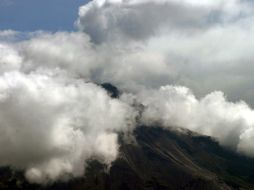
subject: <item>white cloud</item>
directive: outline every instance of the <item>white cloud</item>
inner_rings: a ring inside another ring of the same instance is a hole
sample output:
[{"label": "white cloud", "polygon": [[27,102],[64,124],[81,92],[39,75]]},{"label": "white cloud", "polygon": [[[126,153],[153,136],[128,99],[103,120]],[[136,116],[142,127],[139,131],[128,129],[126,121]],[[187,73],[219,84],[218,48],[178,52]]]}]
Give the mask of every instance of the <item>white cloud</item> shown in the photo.
[{"label": "white cloud", "polygon": [[234,103],[228,101],[223,93],[218,91],[207,95],[198,100],[188,88],[179,86],[164,86],[157,90],[158,89],[150,90],[143,90],[136,95],[126,94],[122,95],[122,100],[131,104],[135,101],[140,103],[145,106],[142,114],[141,121],[148,126],[152,125],[161,125],[167,128],[170,127],[178,127],[185,128],[206,135],[214,137],[223,145],[244,153],[250,156],[254,156],[252,143],[254,134],[254,111],[244,102],[238,102]]},{"label": "white cloud", "polygon": [[16,70],[20,69],[22,61],[22,58],[15,49],[10,46],[6,44],[0,44],[0,73],[3,73],[7,71]]},{"label": "white cloud", "polygon": [[16,36],[16,35],[19,33],[13,30],[0,30],[0,39],[12,37]]},{"label": "white cloud", "polygon": [[86,160],[93,156],[97,156],[104,162],[108,164],[115,159],[118,153],[118,145],[116,132],[125,131],[132,125],[133,120],[131,108],[125,104],[115,99],[111,99],[104,90],[93,84],[78,80],[69,79],[67,76],[62,75],[53,77],[46,74],[36,73],[26,75],[19,72],[9,72],[4,74],[0,78],[0,130],[1,134],[0,143],[1,150],[0,155],[0,165],[3,166],[9,165],[15,168],[26,170],[26,176],[31,182],[44,183],[73,176],[79,176],[83,174]]}]

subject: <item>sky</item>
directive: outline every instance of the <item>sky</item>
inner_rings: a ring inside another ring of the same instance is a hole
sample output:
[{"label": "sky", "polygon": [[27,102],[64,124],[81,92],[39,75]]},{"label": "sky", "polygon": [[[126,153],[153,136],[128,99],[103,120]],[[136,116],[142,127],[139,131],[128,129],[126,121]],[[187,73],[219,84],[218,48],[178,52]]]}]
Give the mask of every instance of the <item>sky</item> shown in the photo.
[{"label": "sky", "polygon": [[75,27],[73,21],[77,19],[78,15],[78,7],[84,4],[89,0],[0,0],[0,30],[6,30],[8,29],[20,31],[28,31],[43,30],[50,31],[69,30],[67,31],[75,30]]},{"label": "sky", "polygon": [[[95,158],[108,165],[117,158],[119,146],[117,139],[119,133],[131,134],[137,125],[156,126],[167,128],[183,128],[212,137],[222,145],[246,156],[254,157],[254,66],[253,62],[254,58],[254,9],[252,1],[241,0],[94,0],[89,2],[58,0],[53,1],[21,0],[13,1],[1,0],[0,25],[0,166],[8,166],[23,170],[27,180],[32,183],[44,184],[84,175],[88,159]],[[115,85],[122,93],[118,99],[113,98],[99,85],[106,82]]]}]

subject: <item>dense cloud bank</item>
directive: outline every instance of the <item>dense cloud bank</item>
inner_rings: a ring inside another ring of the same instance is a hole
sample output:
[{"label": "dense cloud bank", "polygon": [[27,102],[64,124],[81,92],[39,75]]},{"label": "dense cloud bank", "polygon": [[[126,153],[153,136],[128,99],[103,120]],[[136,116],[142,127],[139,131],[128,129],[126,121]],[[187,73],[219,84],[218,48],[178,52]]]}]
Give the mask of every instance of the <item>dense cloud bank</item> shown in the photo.
[{"label": "dense cloud bank", "polygon": [[[108,165],[118,157],[117,133],[122,132],[130,132],[138,124],[153,125],[157,124],[163,127],[177,127],[186,128],[215,138],[223,145],[254,158],[254,112],[248,104],[253,105],[253,50],[254,41],[252,37],[254,18],[251,1],[233,0],[204,1],[192,0],[94,0],[81,7],[76,24],[80,30],[76,32],[64,32],[50,33],[42,31],[26,34],[8,30],[0,32],[0,154],[0,166],[10,166],[17,169],[24,169],[26,177],[30,182],[43,184],[59,180],[66,180],[72,177],[81,176],[85,171],[86,161],[92,158],[96,158]],[[109,81],[124,92],[119,99],[112,99],[98,84]],[[138,104],[144,105],[142,111],[137,108]],[[219,90],[225,91],[228,98]],[[242,98],[247,101],[234,101]]]},{"label": "dense cloud bank", "polygon": [[[126,56],[117,62],[128,65],[128,69],[132,69],[133,73],[129,73],[123,74],[124,79],[135,80],[137,84],[148,86],[157,87],[161,85],[174,84],[187,86],[194,90],[196,94],[200,97],[215,90],[222,90],[228,95],[230,100],[234,100],[244,99],[254,107],[253,92],[253,55],[252,51],[254,42],[252,35],[254,31],[254,17],[253,2],[248,0],[205,0],[203,1],[195,0],[96,0],[80,8],[80,17],[77,23],[80,29],[89,35],[94,43],[113,46],[124,51],[131,49],[136,53],[132,52],[131,56],[137,56],[134,61],[124,61],[130,57]],[[148,72],[147,76],[139,68],[159,71],[160,75]],[[154,59],[159,61],[150,63],[149,60]],[[137,60],[141,59],[141,63]],[[145,59],[147,63],[143,63]]]},{"label": "dense cloud bank", "polygon": [[177,32],[181,33],[192,32],[203,32],[219,22],[226,22],[230,21],[244,13],[248,14],[248,5],[236,0],[219,0],[215,1],[207,0],[202,1],[194,0],[184,0],[180,1],[174,0],[112,0],[95,0],[80,8],[80,17],[78,21],[78,25],[81,30],[90,35],[93,42],[98,43],[102,43],[106,41],[123,40],[144,40],[164,34]]},{"label": "dense cloud bank", "polygon": [[76,176],[83,174],[84,170],[84,161],[92,157],[99,157],[104,163],[108,164],[116,158],[118,150],[117,136],[117,132],[127,130],[132,123],[132,112],[129,106],[115,99],[111,99],[104,90],[93,84],[85,82],[81,80],[74,80],[62,74],[58,76],[59,73],[34,73],[26,75],[16,71],[3,74],[0,78],[0,127],[1,135],[0,144],[1,148],[0,157],[0,165],[10,165],[20,169],[21,168],[26,169],[26,177],[32,182],[42,183],[46,181],[52,181],[61,177]]},{"label": "dense cloud bank", "polygon": [[123,94],[121,98],[123,101],[128,102],[131,106],[138,102],[144,106],[141,115],[141,123],[145,125],[151,126],[176,127],[185,128],[196,132],[202,134],[214,137],[223,145],[232,149],[250,156],[254,156],[252,141],[254,136],[254,111],[244,102],[229,102],[223,93],[219,91],[213,92],[200,99],[197,99],[190,89],[180,86],[162,86],[160,89],[144,90],[135,95],[131,94]]}]

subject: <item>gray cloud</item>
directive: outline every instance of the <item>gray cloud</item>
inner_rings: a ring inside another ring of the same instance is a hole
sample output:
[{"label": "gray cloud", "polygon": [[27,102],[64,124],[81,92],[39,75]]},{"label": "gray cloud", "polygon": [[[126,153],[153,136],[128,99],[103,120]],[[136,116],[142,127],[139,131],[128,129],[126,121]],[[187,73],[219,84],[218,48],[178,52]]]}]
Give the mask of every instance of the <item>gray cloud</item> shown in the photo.
[{"label": "gray cloud", "polygon": [[[253,107],[254,103],[252,96],[252,83],[253,79],[252,68],[253,55],[251,51],[254,43],[252,38],[254,17],[253,7],[250,1],[234,0],[206,1],[186,0],[182,1],[168,0],[154,1],[150,0],[138,1],[133,0],[123,1],[109,1],[93,1],[86,5],[80,8],[80,17],[78,21],[79,27],[90,36],[93,42],[106,44],[105,46],[121,50],[112,59],[108,58],[108,62],[113,62],[117,59],[117,64],[113,67],[119,69],[118,65],[124,64],[125,60],[132,56],[138,55],[142,62],[147,61],[147,63],[140,63],[138,58],[130,62],[135,62],[135,64],[128,63],[127,66],[132,68],[132,73],[121,73],[122,78],[131,81],[135,81],[131,88],[140,88],[140,86],[157,87],[161,85],[172,84],[184,85],[190,87],[200,97],[214,90],[222,90],[227,94],[230,100],[235,100],[244,99]],[[161,70],[160,74],[142,72],[140,65],[156,68],[155,70]],[[150,58],[153,57],[159,59],[158,63],[150,63]],[[117,75],[120,71],[118,70],[113,73]],[[112,75],[109,71],[103,74],[109,73]]]},{"label": "gray cloud", "polygon": [[152,0],[138,1],[137,0],[117,1],[105,0],[107,1],[95,0],[80,8],[79,14],[80,16],[77,22],[77,24],[81,30],[90,35],[92,41],[96,43],[101,43],[109,41],[133,41],[146,40],[152,37],[156,36],[160,33],[182,32],[182,31],[191,33],[202,32],[208,28],[218,23],[229,22],[238,17],[243,17],[247,11],[246,9],[243,13],[242,9],[247,7],[234,0],[224,1],[222,0],[214,2],[210,1],[201,1],[203,2],[192,0],[181,1],[169,0],[160,0],[156,1]]},{"label": "gray cloud", "polygon": [[[100,4],[99,1],[93,1],[86,5],[80,8],[80,16],[78,23],[79,28],[90,36],[92,41],[96,43],[102,43],[106,41],[113,41],[117,40],[121,42],[123,40],[127,41],[130,40],[146,40],[152,36],[156,35],[164,29],[169,29],[171,30],[176,28],[187,29],[187,30],[192,29],[198,26],[203,28],[205,24],[201,18],[205,16],[208,13],[202,9],[190,8],[177,2],[169,1],[164,2],[160,1],[147,1],[141,3],[129,1],[117,2],[106,1]],[[186,14],[182,14],[183,11]]]}]

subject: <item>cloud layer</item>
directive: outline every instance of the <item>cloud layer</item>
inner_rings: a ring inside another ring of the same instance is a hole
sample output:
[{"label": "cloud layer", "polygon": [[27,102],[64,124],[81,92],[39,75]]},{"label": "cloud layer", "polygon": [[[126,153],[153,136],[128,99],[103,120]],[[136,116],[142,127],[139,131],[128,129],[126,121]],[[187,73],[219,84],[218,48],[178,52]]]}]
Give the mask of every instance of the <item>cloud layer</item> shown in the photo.
[{"label": "cloud layer", "polygon": [[0,78],[0,128],[1,134],[0,145],[1,149],[0,156],[0,166],[10,165],[18,169],[26,169],[26,176],[31,182],[44,183],[54,181],[60,178],[67,179],[72,176],[79,176],[83,174],[85,167],[85,161],[93,157],[97,157],[104,163],[109,164],[117,157],[118,151],[117,132],[126,131],[132,124],[132,112],[129,106],[115,99],[111,99],[104,90],[96,85],[79,80],[74,80],[62,74],[51,72],[35,73],[27,75],[16,71],[3,74]]},{"label": "cloud layer", "polygon": [[[131,54],[138,54],[141,60],[147,60],[148,63],[140,63],[136,57],[134,65],[130,64],[133,71],[132,77],[138,82],[135,83],[151,87],[170,84],[178,84],[190,87],[200,97],[215,90],[222,90],[227,94],[230,100],[239,100],[240,97],[248,102],[252,106],[254,106],[254,101],[252,97],[253,91],[253,75],[251,71],[253,70],[253,55],[251,51],[253,47],[254,41],[252,37],[254,20],[253,1],[237,0],[222,0],[214,1],[208,0],[204,1],[188,0],[179,1],[171,0],[163,0],[155,1],[151,0],[137,1],[133,0],[121,1],[106,1],[96,0],[80,8],[80,17],[77,23],[80,29],[89,35],[92,41],[98,44],[105,44],[120,49],[136,49]],[[149,74],[147,77],[139,68],[141,64],[150,67],[151,63],[149,61],[152,57],[159,60],[156,64],[155,70],[162,70],[160,78],[158,74]],[[131,74],[127,73],[123,78],[128,78]],[[123,57],[119,62],[125,62]],[[153,77],[152,83],[148,78]],[[138,45],[139,53],[136,51]],[[130,51],[126,53],[130,56]]]},{"label": "cloud layer", "polygon": [[228,101],[223,93],[218,91],[213,92],[200,99],[197,99],[190,89],[180,86],[163,86],[159,89],[153,90],[144,90],[135,95],[131,94],[122,94],[122,100],[129,103],[131,105],[137,102],[143,105],[144,107],[141,114],[141,123],[150,126],[163,126],[166,128],[176,127],[185,128],[198,133],[214,137],[223,145],[232,149],[250,156],[254,156],[253,152],[254,148],[252,145],[254,134],[254,112],[244,101],[234,103]]},{"label": "cloud layer", "polygon": [[[6,30],[0,32],[0,166],[10,166],[16,169],[23,169],[28,180],[34,183],[46,183],[58,180],[66,180],[71,177],[81,176],[84,172],[87,159],[96,158],[108,165],[118,156],[117,132],[131,131],[136,125],[135,117],[140,113],[140,123],[148,125],[158,124],[164,127],[181,127],[214,137],[223,145],[254,158],[254,148],[252,144],[254,136],[254,111],[243,101],[231,101],[243,99],[253,106],[253,58],[252,48],[254,43],[253,32],[254,15],[250,1],[234,0],[203,1],[193,0],[138,0],[94,0],[80,8],[79,19],[75,22],[81,31],[49,33],[41,31],[27,34],[20,39],[20,33]],[[98,84],[109,81],[124,92],[120,99],[112,99]],[[144,110],[138,110],[133,104],[143,104]],[[217,90],[225,91],[228,98],[222,92]]]},{"label": "cloud layer", "polygon": [[244,16],[249,13],[248,4],[238,0],[221,0],[215,1],[207,0],[203,1],[189,0],[184,0],[180,1],[174,0],[140,0],[94,0],[80,8],[79,14],[80,16],[77,23],[80,29],[91,36],[92,41],[96,43],[102,43],[106,41],[125,40],[144,40],[164,34],[175,32],[185,33],[188,32],[192,33],[201,32],[210,28],[218,23],[227,23]]}]

